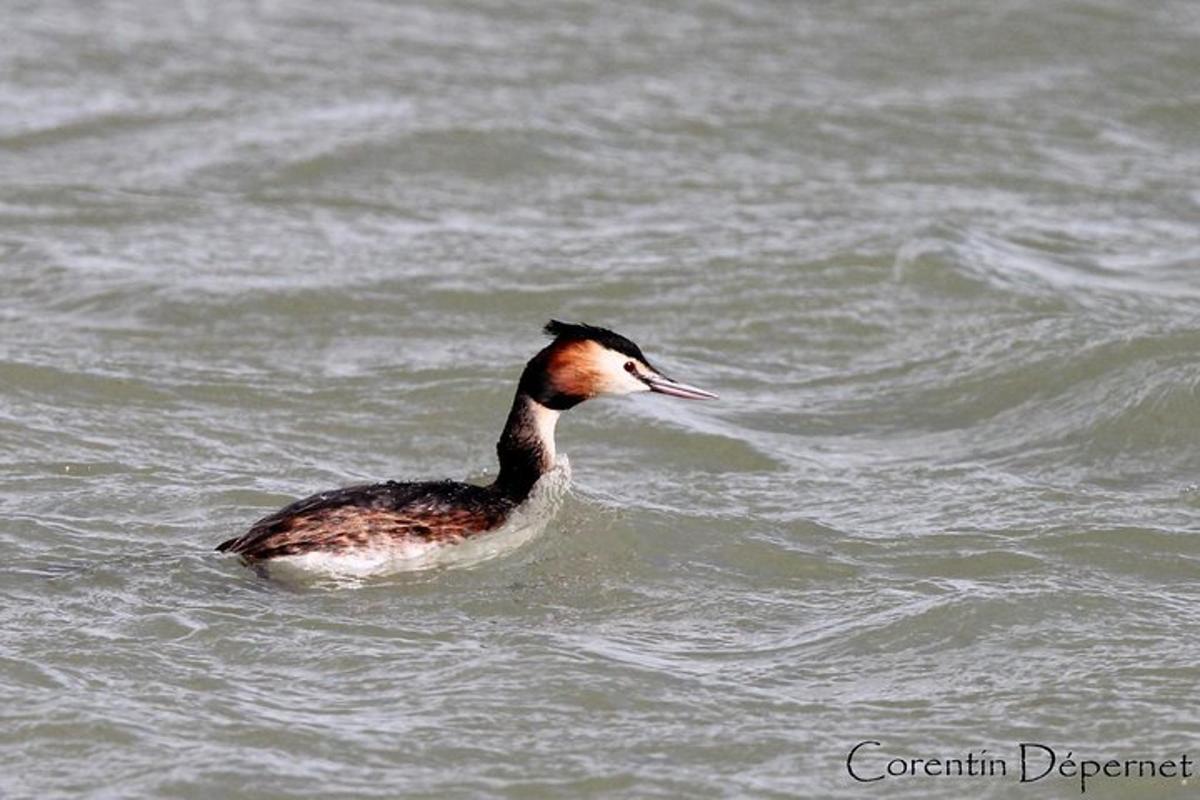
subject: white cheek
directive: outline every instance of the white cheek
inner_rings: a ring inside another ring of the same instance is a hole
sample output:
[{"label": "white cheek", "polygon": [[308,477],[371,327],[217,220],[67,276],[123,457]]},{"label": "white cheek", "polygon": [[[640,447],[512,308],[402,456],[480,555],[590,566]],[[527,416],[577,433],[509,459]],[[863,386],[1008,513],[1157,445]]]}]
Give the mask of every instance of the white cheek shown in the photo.
[{"label": "white cheek", "polygon": [[618,386],[614,393],[625,394],[649,391],[649,387],[642,381],[627,372],[623,371],[619,377]]},{"label": "white cheek", "polygon": [[625,370],[624,366],[629,360],[628,356],[614,351],[604,350],[600,358],[601,373],[604,379],[604,383],[601,391],[608,394],[625,394],[648,391],[649,387],[639,379]]}]

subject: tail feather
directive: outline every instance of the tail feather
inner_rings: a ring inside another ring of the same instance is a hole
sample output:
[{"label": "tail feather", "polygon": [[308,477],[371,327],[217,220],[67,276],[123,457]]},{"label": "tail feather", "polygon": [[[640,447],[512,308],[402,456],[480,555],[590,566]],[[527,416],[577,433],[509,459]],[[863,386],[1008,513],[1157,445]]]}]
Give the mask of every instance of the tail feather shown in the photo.
[{"label": "tail feather", "polygon": [[215,550],[219,552],[224,552],[229,551],[234,548],[236,544],[240,541],[241,537],[234,537],[223,542],[216,546]]}]

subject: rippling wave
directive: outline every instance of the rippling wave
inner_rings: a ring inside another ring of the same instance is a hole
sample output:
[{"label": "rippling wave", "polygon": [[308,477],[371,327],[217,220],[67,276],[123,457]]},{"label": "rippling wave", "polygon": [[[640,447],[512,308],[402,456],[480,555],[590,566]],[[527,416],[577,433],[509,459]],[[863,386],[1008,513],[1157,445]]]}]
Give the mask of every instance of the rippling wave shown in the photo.
[{"label": "rippling wave", "polygon": [[[872,2],[786,7],[744,2],[636,8],[524,3],[103,2],[85,7],[53,0],[8,7],[0,56],[0,476],[0,681],[5,688],[2,796],[285,796],[861,797],[842,767],[847,749],[867,735],[921,758],[1032,739],[1114,757],[1166,756],[1191,745],[1200,488],[1200,293],[1195,82],[1200,21],[1190,3],[1077,2],[910,5]],[[565,416],[558,434],[576,472],[557,516],[539,515],[526,540],[472,569],[426,570],[357,584],[268,582],[210,550],[262,514],[316,488],[387,479],[489,478],[513,383],[548,317],[604,323],[630,335],[669,373],[720,392],[720,403],[686,406],[656,397],[592,403]],[[1011,785],[911,779],[887,784],[888,797],[1004,796]],[[1177,782],[1099,784],[1101,796],[1171,796]]]}]

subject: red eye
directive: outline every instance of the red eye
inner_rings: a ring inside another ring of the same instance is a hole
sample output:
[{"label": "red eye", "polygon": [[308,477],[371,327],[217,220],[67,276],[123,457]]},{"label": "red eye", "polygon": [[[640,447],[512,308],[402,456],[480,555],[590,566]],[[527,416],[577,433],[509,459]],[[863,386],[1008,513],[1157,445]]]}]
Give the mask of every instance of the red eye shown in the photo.
[{"label": "red eye", "polygon": [[636,374],[637,370],[636,363],[631,360],[624,363],[624,369],[628,372],[632,374]]}]

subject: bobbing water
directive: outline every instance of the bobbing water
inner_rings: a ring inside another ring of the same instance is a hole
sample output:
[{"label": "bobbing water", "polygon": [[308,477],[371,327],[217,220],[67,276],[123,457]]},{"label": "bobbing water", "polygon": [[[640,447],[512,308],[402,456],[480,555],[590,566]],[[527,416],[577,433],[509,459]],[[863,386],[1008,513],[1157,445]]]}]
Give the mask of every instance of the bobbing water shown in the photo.
[{"label": "bobbing water", "polygon": [[[1080,780],[1059,773],[1021,785],[1017,746],[1037,742],[1072,760],[1199,758],[1200,520],[1200,15],[1194,2],[682,3],[656,7],[466,1],[447,3],[15,2],[0,11],[0,666],[3,797],[1073,797]],[[669,373],[723,395],[708,405],[644,397],[589,403],[562,419],[558,447],[571,455],[575,485],[547,530],[513,552],[480,564],[339,587],[267,583],[210,548],[295,496],[382,478],[487,477],[515,379],[550,316],[609,325],[633,338]],[[1098,776],[1088,797],[1192,796],[1196,779]],[[1005,776],[930,776],[910,759],[965,759],[1006,761]]]}]

